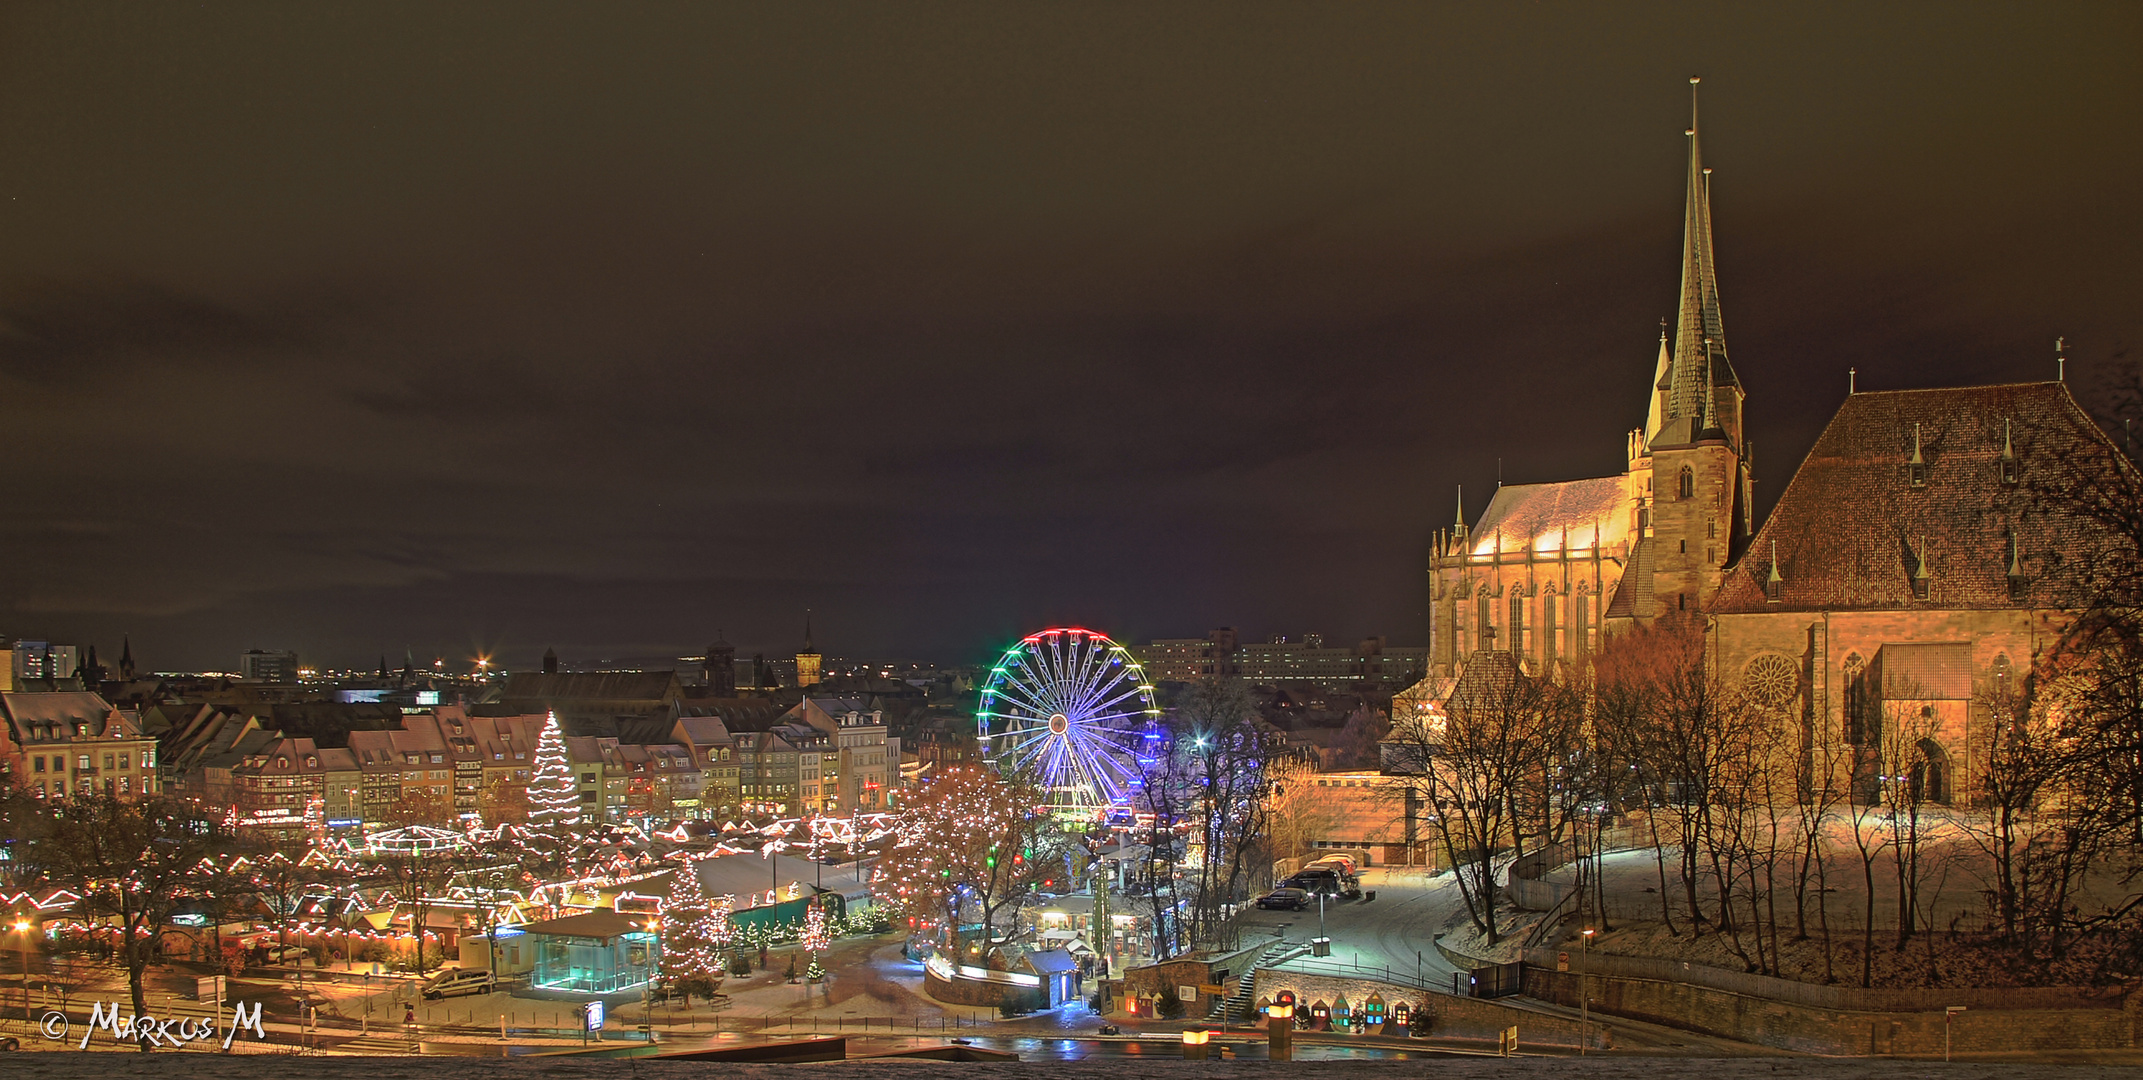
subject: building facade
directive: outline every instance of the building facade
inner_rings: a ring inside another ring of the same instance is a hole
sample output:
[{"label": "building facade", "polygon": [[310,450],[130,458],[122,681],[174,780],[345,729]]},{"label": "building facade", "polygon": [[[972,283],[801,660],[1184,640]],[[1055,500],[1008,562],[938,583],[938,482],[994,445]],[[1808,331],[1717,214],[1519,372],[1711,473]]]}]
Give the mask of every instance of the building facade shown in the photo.
[{"label": "building facade", "polygon": [[127,800],[152,796],[160,792],[156,740],[144,735],[137,715],[114,708],[92,692],[56,692],[52,693],[0,693],[0,710],[5,712],[6,729],[0,738],[0,783],[10,782],[40,798],[64,798],[78,793],[99,792]]}]

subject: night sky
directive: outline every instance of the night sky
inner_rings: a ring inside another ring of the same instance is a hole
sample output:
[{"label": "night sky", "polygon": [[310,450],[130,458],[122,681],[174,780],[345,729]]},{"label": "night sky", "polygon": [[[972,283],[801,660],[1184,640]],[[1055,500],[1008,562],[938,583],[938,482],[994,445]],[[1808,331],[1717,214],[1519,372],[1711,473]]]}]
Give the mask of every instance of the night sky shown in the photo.
[{"label": "night sky", "polygon": [[2133,5],[1510,5],[590,5],[18,3],[0,10],[0,433],[11,483],[0,523],[0,633],[133,650],[146,668],[231,667],[244,648],[293,648],[314,664],[494,654],[510,665],[696,651],[720,629],[745,653],[794,651],[811,607],[821,649],[842,655],[976,661],[1018,632],[1078,620],[1130,641],[1208,629],[1426,641],[1424,555],[1463,482],[1474,517],[1501,476],[1515,483],[1619,472],[1625,432],[1642,422],[1658,327],[1677,296],[1689,75],[1701,75],[1727,341],[1748,395],[1762,509],[1844,395],[1848,366],[1868,389],[2052,378],[2054,337],[2066,334],[2080,392],[2143,336],[2143,10]]}]

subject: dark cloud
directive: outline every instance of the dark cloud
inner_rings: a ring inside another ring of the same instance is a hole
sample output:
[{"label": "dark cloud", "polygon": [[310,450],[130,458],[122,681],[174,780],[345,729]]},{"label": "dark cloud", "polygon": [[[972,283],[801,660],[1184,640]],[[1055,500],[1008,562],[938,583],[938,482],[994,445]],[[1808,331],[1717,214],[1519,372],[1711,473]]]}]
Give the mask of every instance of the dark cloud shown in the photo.
[{"label": "dark cloud", "polygon": [[596,657],[692,649],[717,627],[746,649],[792,649],[806,605],[835,651],[971,658],[1040,621],[1089,620],[1131,639],[1232,623],[1249,631],[1423,637],[1421,557],[1463,483],[1475,514],[1496,482],[1615,472],[1675,293],[1688,74],[1702,72],[1728,337],[1750,398],[1761,495],[1776,491],[1838,402],[1849,366],[1871,387],[2049,377],[2053,336],[2068,336],[2078,380],[2135,342],[2143,269],[2141,18],[2132,7],[1954,5],[1725,10],[1696,5],[1440,10],[1422,6],[1082,8],[162,7],[120,16],[67,7],[11,7],[0,26],[0,443],[13,469],[0,630],[105,643],[126,632],[152,664],[216,665],[244,647],[290,645],[332,663],[412,650]]}]

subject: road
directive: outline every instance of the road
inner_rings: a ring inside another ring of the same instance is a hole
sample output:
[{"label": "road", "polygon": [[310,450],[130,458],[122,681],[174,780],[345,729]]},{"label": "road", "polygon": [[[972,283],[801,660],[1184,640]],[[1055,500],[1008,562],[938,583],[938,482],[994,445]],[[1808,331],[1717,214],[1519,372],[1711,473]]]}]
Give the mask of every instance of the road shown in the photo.
[{"label": "road", "polygon": [[[1374,890],[1377,899],[1328,902],[1323,913],[1323,932],[1333,940],[1330,958],[1302,957],[1282,965],[1307,972],[1332,970],[1334,964],[1352,970],[1383,970],[1433,988],[1448,989],[1457,970],[1434,948],[1434,935],[1461,911],[1461,899],[1449,875],[1427,876],[1424,871],[1401,868],[1366,868],[1361,876],[1365,895]],[[1271,928],[1293,941],[1306,941],[1319,935],[1319,914],[1315,907],[1302,912],[1251,910],[1242,917],[1246,926]]]}]

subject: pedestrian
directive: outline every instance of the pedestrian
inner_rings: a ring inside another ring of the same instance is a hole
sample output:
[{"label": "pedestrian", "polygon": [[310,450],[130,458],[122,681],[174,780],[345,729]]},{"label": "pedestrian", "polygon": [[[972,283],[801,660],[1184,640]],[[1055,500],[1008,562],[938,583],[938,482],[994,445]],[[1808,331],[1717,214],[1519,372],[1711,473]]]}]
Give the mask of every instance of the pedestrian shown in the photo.
[{"label": "pedestrian", "polygon": [[416,1022],[416,1016],[413,1003],[405,1003],[405,1013],[404,1022],[405,1026],[414,1028]]}]

